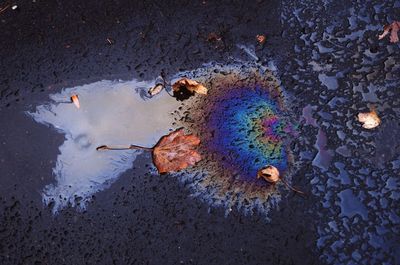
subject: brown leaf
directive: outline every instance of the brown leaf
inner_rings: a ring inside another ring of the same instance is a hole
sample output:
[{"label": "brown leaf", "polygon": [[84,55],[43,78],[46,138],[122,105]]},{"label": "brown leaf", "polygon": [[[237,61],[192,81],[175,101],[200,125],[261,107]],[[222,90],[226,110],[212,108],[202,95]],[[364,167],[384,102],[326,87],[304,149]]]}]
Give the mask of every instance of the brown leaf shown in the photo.
[{"label": "brown leaf", "polygon": [[277,183],[280,179],[279,170],[275,167],[270,165],[260,169],[257,174],[257,178],[262,178],[268,182],[273,183]]},{"label": "brown leaf", "polygon": [[258,43],[263,44],[266,40],[266,36],[264,35],[256,35],[256,39]]},{"label": "brown leaf", "polygon": [[358,121],[363,124],[362,127],[366,129],[372,129],[380,125],[381,121],[376,112],[373,108],[370,112],[364,113],[359,113],[358,116]]},{"label": "brown leaf", "polygon": [[391,30],[390,41],[391,43],[395,43],[399,41],[398,32],[400,29],[400,22],[398,21],[394,21],[389,25],[385,25],[383,30],[384,30],[382,34],[378,36],[379,40],[383,39],[386,35],[388,35]]},{"label": "brown leaf", "polygon": [[172,85],[173,90],[174,92],[178,92],[182,90],[183,89],[185,89],[191,92],[192,93],[196,93],[200,94],[207,95],[208,89],[201,84],[194,80],[193,80],[186,78],[181,78]]},{"label": "brown leaf", "polygon": [[271,165],[269,165],[260,169],[257,173],[257,179],[262,178],[266,181],[274,185],[278,183],[280,181],[288,188],[299,194],[305,195],[306,194],[302,191],[293,187],[286,182],[280,175],[280,174],[279,170],[275,167]]},{"label": "brown leaf", "polygon": [[80,104],[78,95],[74,94],[75,95],[72,95],[70,99],[71,99],[71,101],[78,109],[80,108]]},{"label": "brown leaf", "polygon": [[160,84],[156,84],[155,86],[149,89],[148,93],[152,96],[159,94],[164,88],[164,85]]},{"label": "brown leaf", "polygon": [[182,170],[190,166],[194,165],[201,160],[201,155],[194,149],[200,144],[200,140],[197,136],[190,134],[185,136],[183,128],[182,128],[162,137],[154,147],[152,155],[153,157],[153,162],[157,168],[160,173],[164,173]]}]

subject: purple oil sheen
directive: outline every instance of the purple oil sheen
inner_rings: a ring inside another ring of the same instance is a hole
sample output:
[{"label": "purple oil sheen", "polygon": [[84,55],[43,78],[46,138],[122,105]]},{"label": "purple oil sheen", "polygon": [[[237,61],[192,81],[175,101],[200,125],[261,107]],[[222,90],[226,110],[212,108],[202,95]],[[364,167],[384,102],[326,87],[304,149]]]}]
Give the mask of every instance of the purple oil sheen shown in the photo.
[{"label": "purple oil sheen", "polygon": [[273,142],[279,143],[277,142],[281,141],[281,137],[276,133],[279,129],[280,124],[281,125],[277,116],[275,115],[271,116],[267,117],[269,118],[264,119],[262,123],[264,131],[264,134],[267,139]]}]

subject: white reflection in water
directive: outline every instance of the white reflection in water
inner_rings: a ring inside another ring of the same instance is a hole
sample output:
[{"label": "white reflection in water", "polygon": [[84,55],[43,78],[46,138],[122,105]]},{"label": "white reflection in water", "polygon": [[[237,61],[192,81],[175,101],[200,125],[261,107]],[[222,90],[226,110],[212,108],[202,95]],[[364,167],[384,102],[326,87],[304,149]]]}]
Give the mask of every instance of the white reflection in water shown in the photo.
[{"label": "white reflection in water", "polygon": [[[140,82],[136,81],[124,82],[101,81],[95,83],[66,89],[59,93],[50,96],[52,103],[38,106],[35,113],[29,113],[37,122],[51,125],[65,135],[65,141],[59,148],[60,152],[53,173],[56,179],[55,184],[47,185],[43,191],[43,201],[47,204],[54,202],[54,212],[70,204],[76,207],[76,198],[80,199],[79,207],[84,208],[86,203],[95,192],[105,189],[122,173],[131,167],[138,151],[96,151],[96,147],[103,144],[116,145],[136,144],[150,147],[154,145],[162,135],[167,134],[172,126],[173,119],[171,113],[178,107],[179,103],[165,92],[151,99],[144,99],[135,91],[143,91],[151,86],[155,82]],[[72,104],[61,103],[69,100],[72,94],[79,94],[80,110]]]}]

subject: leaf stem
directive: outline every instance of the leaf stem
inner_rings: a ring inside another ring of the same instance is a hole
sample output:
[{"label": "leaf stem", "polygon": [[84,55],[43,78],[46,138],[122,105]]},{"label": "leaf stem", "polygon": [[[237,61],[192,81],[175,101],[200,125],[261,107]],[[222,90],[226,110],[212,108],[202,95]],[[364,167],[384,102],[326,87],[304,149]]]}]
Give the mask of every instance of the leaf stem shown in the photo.
[{"label": "leaf stem", "polygon": [[282,178],[281,180],[287,188],[291,189],[293,191],[303,195],[305,195],[307,194],[302,191],[295,188],[291,186]]},{"label": "leaf stem", "polygon": [[139,146],[137,145],[132,145],[124,147],[112,147],[105,145],[101,145],[96,148],[96,150],[142,150],[151,151],[154,149],[152,148]]}]

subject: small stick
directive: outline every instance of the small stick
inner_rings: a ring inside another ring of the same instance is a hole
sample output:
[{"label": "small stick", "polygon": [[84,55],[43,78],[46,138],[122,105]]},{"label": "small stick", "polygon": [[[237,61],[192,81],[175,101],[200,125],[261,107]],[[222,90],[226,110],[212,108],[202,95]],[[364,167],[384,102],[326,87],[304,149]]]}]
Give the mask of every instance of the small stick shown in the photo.
[{"label": "small stick", "polygon": [[106,145],[101,145],[96,148],[97,151],[102,150],[142,150],[151,151],[154,149],[152,148],[139,146],[135,145],[131,145],[126,147],[110,147]]},{"label": "small stick", "polygon": [[3,8],[0,9],[0,14],[10,7],[10,4],[7,5]]},{"label": "small stick", "polygon": [[285,185],[287,187],[295,192],[300,193],[298,194],[306,195],[306,193],[304,193],[304,192],[292,187],[293,186],[291,186],[282,178],[281,180]]}]

